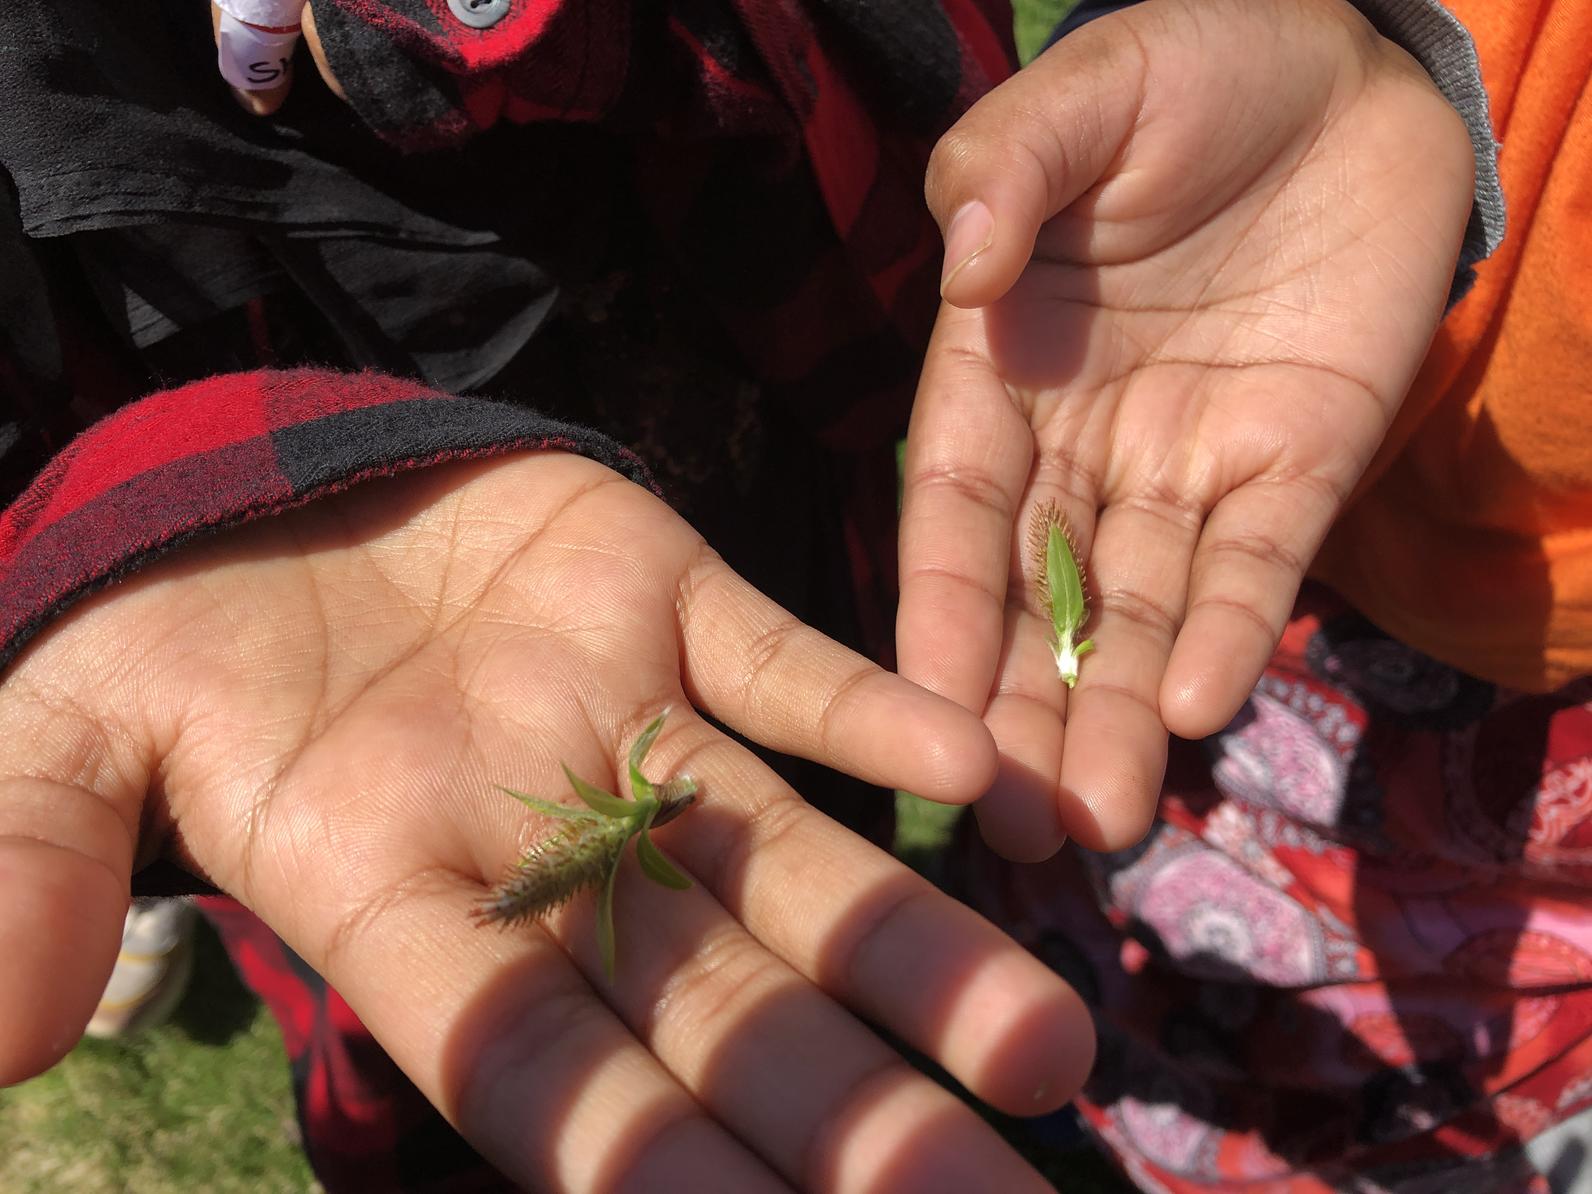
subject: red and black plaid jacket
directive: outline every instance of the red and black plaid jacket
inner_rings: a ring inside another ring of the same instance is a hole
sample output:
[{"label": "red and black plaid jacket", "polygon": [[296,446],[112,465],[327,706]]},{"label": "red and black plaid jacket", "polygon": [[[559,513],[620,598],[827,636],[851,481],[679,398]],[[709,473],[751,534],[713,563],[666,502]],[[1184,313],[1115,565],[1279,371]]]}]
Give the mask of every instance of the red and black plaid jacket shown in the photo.
[{"label": "red and black plaid jacket", "polygon": [[[493,28],[473,30],[452,17],[446,0],[315,0],[315,16],[329,60],[370,140],[399,152],[349,168],[335,221],[338,253],[382,240],[382,183],[422,162],[466,163],[504,150],[509,129],[544,128],[580,164],[610,155],[603,174],[631,195],[629,240],[666,265],[672,289],[717,332],[768,402],[833,449],[876,448],[900,434],[934,309],[941,242],[920,200],[924,160],[937,135],[1011,66],[1010,13],[1000,0],[523,0]],[[195,215],[195,226],[270,238],[272,171],[293,160],[312,176],[341,166],[310,126],[267,142],[270,126],[240,127],[214,68],[186,73],[95,66],[100,29],[163,29],[172,6],[137,0],[82,0],[74,6],[24,6],[1,16],[0,72],[0,500],[0,669],[62,609],[192,538],[304,504],[366,478],[444,461],[548,444],[591,455],[645,483],[642,460],[602,431],[556,420],[523,406],[448,393],[420,351],[373,357],[380,369],[268,368],[274,362],[331,360],[311,306],[253,294],[203,324],[151,342],[116,324],[132,232],[160,233],[183,215],[125,206],[138,181],[47,146],[28,161],[25,118],[89,89],[111,106],[134,105],[149,137],[194,133],[194,113],[213,112],[230,148],[210,169],[246,171],[249,181]],[[213,914],[285,1028],[309,1153],[329,1189],[478,1189],[496,1185],[382,1055],[344,1005],[250,918],[218,904]],[[489,242],[506,269],[535,251],[534,218],[505,233],[494,219],[554,190],[532,165],[480,197],[492,209],[458,243]],[[316,280],[283,248],[290,284],[314,296]],[[588,189],[558,210],[573,220],[602,198]],[[438,290],[436,306],[470,311],[473,295]],[[320,88],[304,61],[294,95]],[[312,240],[326,231],[309,218],[292,234]],[[10,28],[35,13],[50,29]],[[343,322],[358,331],[363,313],[356,301]],[[172,53],[193,50],[179,29]]]},{"label": "red and black plaid jacket", "polygon": [[[514,5],[497,26],[474,31],[451,17],[445,0],[321,0],[315,11],[328,57],[355,110],[382,139],[419,152],[487,138],[501,121],[624,123],[623,151],[655,243],[671,256],[688,300],[711,312],[770,399],[794,407],[826,441],[851,447],[885,442],[901,428],[936,298],[940,240],[920,201],[923,164],[936,135],[1010,66],[1009,13],[997,0],[686,0],[638,7],[622,0],[542,0]],[[19,210],[0,214],[1,311],[14,335],[0,341],[0,454],[0,484],[15,485],[47,458],[47,466],[0,519],[0,667],[57,611],[188,537],[300,504],[364,476],[555,440],[638,474],[619,448],[599,435],[437,392],[422,375],[409,384],[339,374],[215,375],[145,398],[166,370],[144,368],[76,311],[84,296],[50,276],[79,235],[56,211],[47,227],[30,227],[27,179],[0,179]],[[49,100],[49,79],[8,74],[0,57],[0,112]],[[61,364],[40,363],[37,324],[12,322],[28,306],[50,310]],[[438,305],[468,303],[469,296],[445,294]],[[70,438],[107,411],[91,434]],[[12,165],[0,136],[0,167]]]}]

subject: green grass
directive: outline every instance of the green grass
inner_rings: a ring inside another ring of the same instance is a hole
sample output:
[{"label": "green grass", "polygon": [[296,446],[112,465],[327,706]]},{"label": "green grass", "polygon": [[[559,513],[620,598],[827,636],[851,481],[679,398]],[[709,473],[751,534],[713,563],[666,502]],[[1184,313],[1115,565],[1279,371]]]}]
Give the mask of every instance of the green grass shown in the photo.
[{"label": "green grass", "polygon": [[[313,1194],[320,1191],[299,1148],[286,1061],[276,1026],[267,1011],[241,986],[211,929],[200,923],[193,983],[170,1022],[127,1042],[85,1040],[59,1066],[39,1078],[0,1093],[0,1190],[7,1194],[247,1194]],[[1035,1150],[1018,1123],[984,1108],[981,1112],[1054,1183],[1071,1194],[1133,1194],[1105,1159],[1084,1144],[1069,1150]],[[928,847],[940,837],[935,815],[928,816],[915,843]],[[954,1089],[956,1084],[925,1058],[915,1061]]]},{"label": "green grass", "polygon": [[193,982],[170,1022],[127,1041],[84,1040],[58,1067],[33,1080],[0,1093],[0,1189],[10,1194],[151,1194],[169,1192],[292,1194],[319,1190],[299,1145],[286,1060],[277,1026],[264,1007],[241,985],[209,926],[200,924]]},{"label": "green grass", "polygon": [[1079,0],[1014,0],[1015,33],[1020,62],[1027,63],[1035,56],[1060,20],[1078,4]]}]

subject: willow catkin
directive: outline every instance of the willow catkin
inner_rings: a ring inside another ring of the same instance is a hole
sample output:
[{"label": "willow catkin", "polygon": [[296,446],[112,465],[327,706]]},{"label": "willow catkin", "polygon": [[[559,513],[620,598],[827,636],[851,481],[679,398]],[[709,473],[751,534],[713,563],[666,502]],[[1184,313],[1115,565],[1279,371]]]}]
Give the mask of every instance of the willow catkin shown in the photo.
[{"label": "willow catkin", "polygon": [[477,923],[514,924],[542,917],[586,889],[598,887],[605,882],[630,836],[636,831],[636,823],[628,818],[579,818],[565,822],[560,831],[531,845],[474,911]]},{"label": "willow catkin", "polygon": [[1056,502],[1048,501],[1036,510],[1030,526],[1030,551],[1034,554],[1037,573],[1037,591],[1041,605],[1052,627],[1051,647],[1060,679],[1071,689],[1078,682],[1081,659],[1095,647],[1092,639],[1079,639],[1089,618],[1084,576],[1077,543],[1065,516]]}]

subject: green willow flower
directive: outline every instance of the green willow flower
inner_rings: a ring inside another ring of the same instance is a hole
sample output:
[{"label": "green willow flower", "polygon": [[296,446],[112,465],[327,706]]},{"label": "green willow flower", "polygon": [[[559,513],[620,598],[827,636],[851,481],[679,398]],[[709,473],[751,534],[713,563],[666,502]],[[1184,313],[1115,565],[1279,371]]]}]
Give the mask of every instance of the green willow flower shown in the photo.
[{"label": "green willow flower", "polygon": [[612,909],[615,881],[625,847],[633,836],[642,872],[659,885],[680,891],[691,887],[691,881],[677,870],[652,843],[648,831],[677,817],[694,799],[698,786],[689,776],[655,784],[643,777],[640,768],[670,710],[666,709],[646,727],[629,752],[629,774],[633,800],[625,800],[585,782],[563,765],[564,774],[585,808],[557,805],[505,787],[500,790],[534,810],[566,822],[560,831],[528,848],[473,913],[476,924],[514,924],[541,918],[585,890],[601,887],[597,913],[598,944],[607,977],[612,981],[617,959]]},{"label": "green willow flower", "polygon": [[1084,576],[1069,524],[1056,502],[1046,502],[1037,509],[1030,527],[1030,547],[1035,559],[1039,597],[1052,626],[1051,646],[1060,678],[1071,688],[1077,683],[1081,658],[1095,647],[1092,639],[1077,641],[1088,618]]}]

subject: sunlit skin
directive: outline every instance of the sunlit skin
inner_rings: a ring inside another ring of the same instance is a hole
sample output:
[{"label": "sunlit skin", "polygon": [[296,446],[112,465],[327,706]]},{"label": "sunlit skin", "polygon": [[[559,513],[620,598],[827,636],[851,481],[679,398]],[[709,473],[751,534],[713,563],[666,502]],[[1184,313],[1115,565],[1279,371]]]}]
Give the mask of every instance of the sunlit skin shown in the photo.
[{"label": "sunlit skin", "polygon": [[[1417,64],[1341,0],[1151,0],[1085,25],[974,106],[938,145],[928,170],[927,201],[948,237],[944,302],[918,392],[905,462],[897,637],[900,672],[982,715],[1001,748],[1000,779],[976,808],[984,838],[1013,859],[1044,859],[1069,835],[1091,848],[1125,848],[1145,833],[1159,796],[1169,732],[1199,738],[1227,724],[1251,689],[1284,626],[1305,567],[1386,435],[1443,312],[1471,200],[1474,158],[1463,123]],[[1053,630],[1025,573],[1026,530],[1034,509],[1057,503],[1090,570],[1094,650],[1069,691],[1047,645]]]},{"label": "sunlit skin", "polygon": [[532,843],[471,913],[476,923],[509,925],[542,918],[586,888],[601,888],[596,910],[597,940],[606,978],[612,982],[616,965],[616,944],[612,910],[615,883],[626,845],[635,839],[637,860],[645,877],[666,888],[685,891],[691,884],[652,843],[650,831],[670,823],[694,801],[699,787],[688,775],[654,785],[640,769],[666,718],[667,709],[647,724],[629,750],[628,767],[631,799],[625,800],[579,778],[564,764],[565,776],[582,806],[559,805],[503,786],[498,789],[536,812],[563,824],[555,834]]},{"label": "sunlit skin", "polygon": [[[865,1173],[1001,1177],[1002,1189],[1043,1189],[1036,1175],[976,1115],[897,1056],[867,1025],[875,1022],[939,1059],[983,1099],[1025,1114],[1058,1106],[1082,1083],[1093,1053],[1086,1009],[1044,966],[991,926],[811,807],[699,711],[772,748],[941,800],[969,801],[989,783],[996,758],[987,731],[973,715],[880,669],[801,624],[733,573],[671,509],[646,490],[579,456],[540,452],[378,481],[189,548],[62,616],[18,659],[0,692],[0,882],[11,896],[0,909],[0,1080],[17,1081],[51,1064],[81,1032],[116,957],[131,866],[163,850],[244,902],[331,982],[420,1089],[509,1177],[533,1189],[604,1190],[666,1170],[688,1189],[866,1188]],[[473,929],[469,915],[544,825],[494,788],[507,777],[531,793],[568,791],[564,768],[613,794],[626,783],[631,746],[662,707],[674,709],[645,761],[653,777],[702,776],[713,796],[652,836],[692,888],[673,892],[649,883],[627,850],[612,903],[621,964],[607,982],[589,897],[509,933]]]},{"label": "sunlit skin", "polygon": [[[766,746],[946,803],[975,800],[985,837],[1012,857],[1048,857],[1068,833],[1093,846],[1128,845],[1150,822],[1169,732],[1204,735],[1231,717],[1265,661],[1314,548],[1381,442],[1441,314],[1470,198],[1472,158],[1462,125],[1419,68],[1339,0],[1152,0],[1087,26],[972,108],[933,155],[927,199],[943,230],[968,211],[913,413],[901,534],[900,678],[888,675],[802,625],[734,575],[667,506],[588,460],[531,454],[378,482],[187,549],[58,618],[8,672],[0,689],[0,1046],[0,1082],[48,1067],[77,1039],[113,964],[133,865],[165,852],[244,901],[337,988],[416,1085],[513,1181],[546,1190],[656,1189],[657,1173],[691,1191],[1049,1189],[976,1115],[885,1046],[872,1023],[938,1060],[979,1099],[1024,1116],[1058,1107],[1082,1085],[1094,1048],[1087,1009],[1050,971],[996,930],[806,804],[709,717]],[[607,984],[587,899],[511,934],[473,931],[467,916],[524,848],[525,812],[491,787],[560,791],[561,765],[615,792],[634,738],[665,704],[677,710],[651,754],[660,774],[711,777],[713,799],[656,833],[657,845],[695,886],[679,893],[646,886],[634,861],[621,864],[613,913],[626,958]],[[1042,502],[1058,503],[1090,568],[1095,642],[1069,697],[1048,642],[1054,628],[1023,576],[1023,527]],[[304,37],[317,68],[247,106],[268,113],[295,87],[333,84],[307,10]]]}]

